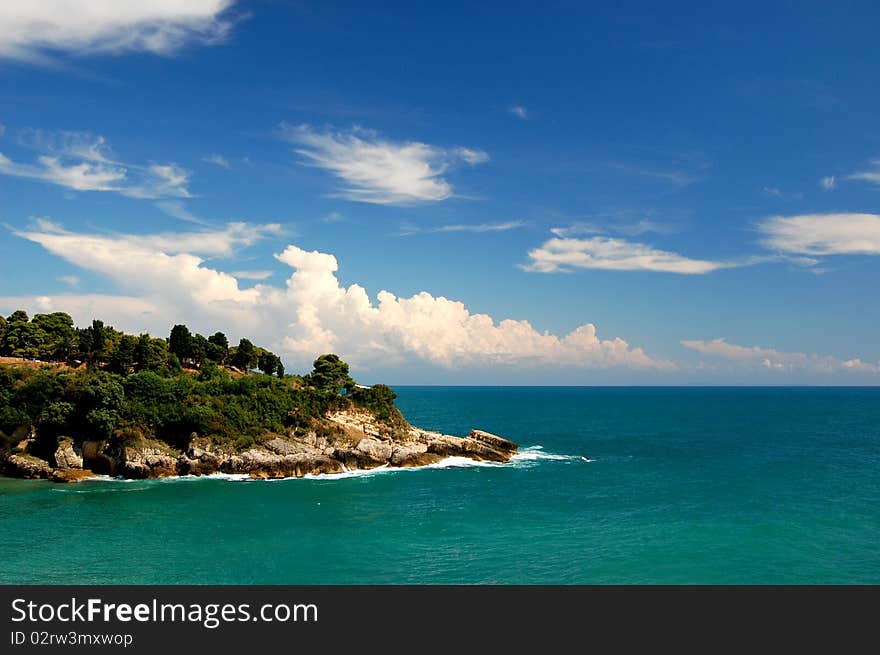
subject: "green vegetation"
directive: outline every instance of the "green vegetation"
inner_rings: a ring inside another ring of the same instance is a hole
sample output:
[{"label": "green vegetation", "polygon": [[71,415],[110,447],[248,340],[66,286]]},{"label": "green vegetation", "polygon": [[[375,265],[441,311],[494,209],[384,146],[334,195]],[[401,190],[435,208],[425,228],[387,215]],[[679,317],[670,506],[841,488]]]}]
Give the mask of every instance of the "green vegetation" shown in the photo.
[{"label": "green vegetation", "polygon": [[[167,340],[144,334],[137,336],[121,333],[95,319],[87,328],[76,329],[67,313],[39,314],[30,320],[21,310],[0,322],[0,355],[42,360],[43,365],[0,365],[0,431],[8,435],[21,426],[36,428],[38,453],[48,457],[54,451],[61,436],[75,440],[158,438],[175,447],[184,448],[194,433],[241,450],[268,434],[281,434],[309,429],[329,411],[355,406],[369,409],[385,421],[396,425],[404,421],[394,405],[395,393],[385,385],[357,389],[345,362],[333,354],[322,355],[314,361],[314,370],[304,376],[285,375],[280,357],[243,339],[232,349],[221,331],[206,339],[182,325],[174,325]],[[263,373],[246,373],[256,367]]]}]

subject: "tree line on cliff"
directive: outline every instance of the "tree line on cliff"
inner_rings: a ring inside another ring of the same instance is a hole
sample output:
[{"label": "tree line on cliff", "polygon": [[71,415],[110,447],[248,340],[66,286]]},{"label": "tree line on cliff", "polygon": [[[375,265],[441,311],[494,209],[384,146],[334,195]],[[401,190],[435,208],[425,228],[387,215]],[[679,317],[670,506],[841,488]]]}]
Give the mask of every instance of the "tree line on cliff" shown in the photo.
[{"label": "tree line on cliff", "polygon": [[0,355],[66,363],[72,366],[45,365],[29,366],[0,365],[0,437],[27,425],[35,429],[38,450],[51,451],[62,436],[81,440],[158,438],[179,449],[194,435],[214,438],[238,448],[246,448],[263,435],[310,429],[315,421],[331,410],[363,406],[387,422],[403,421],[393,402],[397,395],[385,384],[367,388],[356,385],[345,362],[333,353],[317,357],[312,371],[305,375],[287,375],[279,357],[243,338],[232,348],[221,331],[206,338],[176,324],[167,339],[124,334],[96,319],[86,328],[77,328],[66,313],[37,314],[31,320],[23,310],[0,320]]}]

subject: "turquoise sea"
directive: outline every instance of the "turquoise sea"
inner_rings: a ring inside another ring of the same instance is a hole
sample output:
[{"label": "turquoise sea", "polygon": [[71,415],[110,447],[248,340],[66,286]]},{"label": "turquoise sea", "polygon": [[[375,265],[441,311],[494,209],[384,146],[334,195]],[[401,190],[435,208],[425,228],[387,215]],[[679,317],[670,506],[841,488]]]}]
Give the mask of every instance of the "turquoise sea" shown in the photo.
[{"label": "turquoise sea", "polygon": [[524,452],[510,465],[461,465],[312,479],[270,481],[187,479],[149,481],[93,481],[63,486],[37,481],[0,480],[0,583],[214,583],[253,584],[470,583],[880,583],[880,388],[600,388],[398,387],[399,405],[413,424],[458,435],[475,426],[521,442]]}]

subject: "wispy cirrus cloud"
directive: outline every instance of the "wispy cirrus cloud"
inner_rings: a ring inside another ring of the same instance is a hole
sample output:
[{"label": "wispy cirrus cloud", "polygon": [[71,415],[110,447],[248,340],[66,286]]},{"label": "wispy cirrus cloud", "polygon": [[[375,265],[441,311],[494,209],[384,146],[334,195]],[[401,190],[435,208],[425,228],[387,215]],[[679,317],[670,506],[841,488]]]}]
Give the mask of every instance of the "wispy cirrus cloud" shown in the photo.
[{"label": "wispy cirrus cloud", "polygon": [[213,154],[202,157],[202,161],[216,165],[226,169],[231,169],[231,164],[226,158],[221,155],[217,154]]},{"label": "wispy cirrus cloud", "polygon": [[491,223],[463,224],[450,224],[432,227],[427,227],[411,224],[406,224],[402,226],[396,236],[409,236],[421,233],[473,233],[478,234],[503,232],[522,228],[526,226],[526,222],[521,220]]},{"label": "wispy cirrus cloud", "polygon": [[702,179],[698,174],[679,169],[671,169],[649,168],[638,165],[634,165],[617,162],[611,162],[609,166],[624,173],[637,176],[655,179],[669,184],[678,189],[686,187]]},{"label": "wispy cirrus cloud", "polygon": [[105,138],[87,133],[72,132],[45,133],[37,131],[30,131],[25,142],[31,147],[43,151],[34,162],[26,163],[13,161],[0,152],[0,174],[45,182],[77,191],[113,192],[137,199],[186,198],[191,197],[188,187],[190,173],[175,163],[158,164],[154,163],[142,165],[121,162],[115,158]]},{"label": "wispy cirrus cloud", "polygon": [[787,192],[783,191],[777,187],[765,186],[762,189],[763,193],[767,195],[784,201],[799,200],[803,198],[803,193],[797,192]]},{"label": "wispy cirrus cloud", "polygon": [[0,5],[0,57],[40,63],[49,62],[56,53],[67,52],[78,54],[141,52],[169,55],[190,43],[213,44],[221,42],[231,29],[235,20],[226,13],[235,0],[160,0],[151,2],[107,0],[91,0],[87,3],[70,0],[4,0]]},{"label": "wispy cirrus cloud", "polygon": [[762,245],[780,252],[813,256],[856,254],[880,255],[880,215],[859,213],[828,213],[770,217],[759,224],[758,229],[762,236]]},{"label": "wispy cirrus cloud", "polygon": [[317,131],[310,126],[281,124],[282,138],[296,145],[295,152],[303,157],[308,164],[326,170],[348,184],[337,194],[349,200],[386,205],[407,205],[446,200],[454,195],[452,185],[443,177],[455,163],[462,162],[472,166],[488,161],[488,154],[480,150],[461,147],[447,149],[415,141],[397,142],[381,138],[376,132],[356,127],[348,131]]},{"label": "wispy cirrus cloud", "polygon": [[272,271],[264,270],[241,270],[232,272],[231,274],[238,279],[253,280],[263,281],[274,275]]},{"label": "wispy cirrus cloud", "polygon": [[709,356],[718,357],[747,365],[751,365],[773,371],[787,372],[804,371],[824,373],[851,372],[859,372],[880,373],[880,363],[865,362],[859,358],[841,359],[835,357],[812,354],[784,352],[775,349],[755,346],[743,346],[729,343],[722,337],[710,341],[696,340],[684,340],[680,342],[683,346]]},{"label": "wispy cirrus cloud", "polygon": [[563,238],[589,234],[605,234],[609,232],[631,237],[637,236],[648,233],[671,234],[678,231],[679,227],[674,224],[647,219],[642,219],[635,221],[628,222],[614,221],[576,221],[564,226],[550,228],[551,233],[558,237]]},{"label": "wispy cirrus cloud", "polygon": [[846,176],[846,179],[863,181],[875,184],[880,184],[880,159],[875,159],[870,162],[871,168],[867,170],[856,172]]},{"label": "wispy cirrus cloud", "polygon": [[529,263],[520,266],[524,271],[546,273],[569,272],[576,269],[590,269],[624,271],[650,271],[694,275],[705,274],[723,268],[728,268],[743,264],[691,258],[674,252],[661,250],[648,245],[618,238],[598,236],[589,238],[552,238],[528,253]]}]

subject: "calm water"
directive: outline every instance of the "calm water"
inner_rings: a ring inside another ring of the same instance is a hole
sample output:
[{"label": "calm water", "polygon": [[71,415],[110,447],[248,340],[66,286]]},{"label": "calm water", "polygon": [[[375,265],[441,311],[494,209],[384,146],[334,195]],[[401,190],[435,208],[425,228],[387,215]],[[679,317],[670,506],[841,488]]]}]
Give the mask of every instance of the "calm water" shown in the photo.
[{"label": "calm water", "polygon": [[383,472],[351,477],[266,482],[207,479],[148,481],[95,481],[61,487],[42,482],[0,480],[0,583],[199,583],[274,584],[417,583],[880,583],[880,389],[398,388],[400,406],[413,424],[459,435],[476,426],[522,442],[526,453],[513,464]]}]

